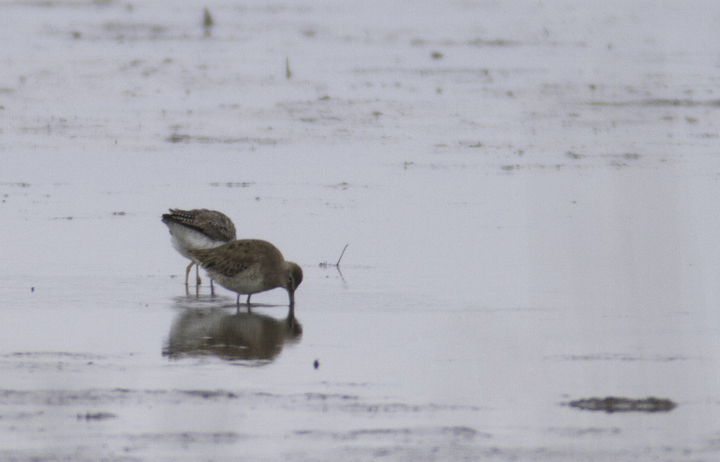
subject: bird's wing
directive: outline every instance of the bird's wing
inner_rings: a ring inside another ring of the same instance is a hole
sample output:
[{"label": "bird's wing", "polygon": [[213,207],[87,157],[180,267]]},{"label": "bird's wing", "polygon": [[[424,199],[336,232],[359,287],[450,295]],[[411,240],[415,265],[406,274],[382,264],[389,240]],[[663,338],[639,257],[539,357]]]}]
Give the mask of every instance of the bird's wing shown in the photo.
[{"label": "bird's wing", "polygon": [[215,240],[228,242],[236,239],[236,231],[233,222],[227,216],[220,212],[208,210],[202,210],[198,215],[195,222],[202,223],[202,230],[206,235]]},{"label": "bird's wing", "polygon": [[215,240],[228,242],[235,239],[236,233],[234,225],[228,217],[220,212],[204,209],[195,209],[187,211],[178,209],[170,209],[171,213],[162,215],[162,221],[166,223],[175,223],[197,231]]}]

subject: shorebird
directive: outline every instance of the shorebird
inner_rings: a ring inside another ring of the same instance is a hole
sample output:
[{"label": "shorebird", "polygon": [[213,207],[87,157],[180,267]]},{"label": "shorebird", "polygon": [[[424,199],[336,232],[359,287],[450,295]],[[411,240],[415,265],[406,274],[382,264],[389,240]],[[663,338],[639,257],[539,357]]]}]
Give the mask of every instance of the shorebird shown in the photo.
[{"label": "shorebird", "polygon": [[239,307],[241,294],[248,294],[247,303],[249,307],[251,295],[276,288],[283,288],[288,292],[290,307],[294,306],[294,292],[302,281],[303,277],[302,269],[296,263],[285,261],[280,251],[273,244],[262,240],[249,239],[234,241],[216,248],[201,250],[190,250],[189,254],[205,269],[211,278],[227,289],[238,293],[237,302]]},{"label": "shorebird", "polygon": [[[186,268],[185,284],[188,285],[188,277],[192,266],[197,264],[196,259],[189,254],[191,250],[214,248],[236,240],[236,231],[233,223],[227,216],[218,211],[203,209],[184,210],[170,209],[170,214],[162,214],[162,221],[168,226],[172,239],[172,245],[179,253],[192,261]],[[200,286],[201,281],[196,265],[196,284]],[[213,288],[211,279],[211,291]]]}]

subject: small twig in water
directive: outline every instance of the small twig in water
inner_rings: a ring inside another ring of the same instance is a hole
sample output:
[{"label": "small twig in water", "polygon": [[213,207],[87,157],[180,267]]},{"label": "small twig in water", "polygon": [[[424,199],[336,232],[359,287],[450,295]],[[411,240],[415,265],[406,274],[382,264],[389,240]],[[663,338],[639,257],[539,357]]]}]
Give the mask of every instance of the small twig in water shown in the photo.
[{"label": "small twig in water", "polygon": [[320,267],[323,268],[331,267],[335,267],[339,269],[340,263],[341,260],[349,244],[346,244],[336,264],[331,264],[326,261],[319,264]]},{"label": "small twig in water", "polygon": [[349,244],[346,244],[346,245],[343,249],[339,258],[336,264],[334,265],[337,267],[339,267],[340,263],[341,260],[345,252],[345,251]]}]

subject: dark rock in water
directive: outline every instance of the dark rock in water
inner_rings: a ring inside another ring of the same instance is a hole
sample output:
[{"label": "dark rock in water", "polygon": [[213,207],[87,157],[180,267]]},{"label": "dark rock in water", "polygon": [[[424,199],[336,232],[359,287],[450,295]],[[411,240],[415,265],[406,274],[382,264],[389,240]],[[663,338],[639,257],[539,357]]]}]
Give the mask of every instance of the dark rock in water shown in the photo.
[{"label": "dark rock in water", "polygon": [[636,399],[617,397],[610,397],[600,398],[595,397],[591,398],[570,401],[568,406],[586,410],[599,411],[604,411],[608,413],[621,412],[666,412],[670,411],[676,407],[675,403],[668,399],[661,399],[653,397],[649,397],[644,399]]}]

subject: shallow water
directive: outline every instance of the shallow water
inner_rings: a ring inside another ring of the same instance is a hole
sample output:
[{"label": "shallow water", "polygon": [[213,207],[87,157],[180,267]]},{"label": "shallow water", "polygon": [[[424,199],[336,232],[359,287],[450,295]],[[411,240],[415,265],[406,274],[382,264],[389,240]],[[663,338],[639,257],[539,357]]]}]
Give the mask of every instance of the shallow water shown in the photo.
[{"label": "shallow water", "polygon": [[[6,2],[0,5],[0,156],[0,262],[0,459],[9,460],[608,460],[715,460],[720,452],[718,272],[720,264],[715,203],[719,179],[716,34],[720,8],[711,2],[693,8],[636,1],[578,5],[573,2],[308,2],[292,0],[269,4],[138,2]],[[278,290],[254,296],[253,314],[235,308],[235,293],[183,287],[185,260],[173,250],[160,216],[169,207],[219,209],[234,219],[240,237],[268,239],[304,268],[305,278],[296,295],[295,319],[288,322],[287,294]],[[574,408],[571,401],[605,397],[669,399],[677,406],[666,412],[602,412]],[[201,24],[206,5],[216,24],[206,33]],[[348,243],[339,268],[332,265]]]}]

